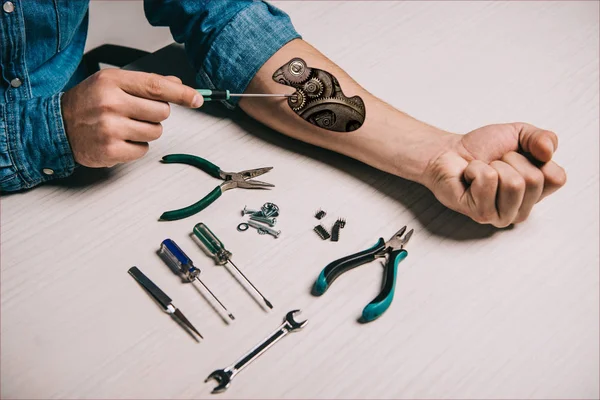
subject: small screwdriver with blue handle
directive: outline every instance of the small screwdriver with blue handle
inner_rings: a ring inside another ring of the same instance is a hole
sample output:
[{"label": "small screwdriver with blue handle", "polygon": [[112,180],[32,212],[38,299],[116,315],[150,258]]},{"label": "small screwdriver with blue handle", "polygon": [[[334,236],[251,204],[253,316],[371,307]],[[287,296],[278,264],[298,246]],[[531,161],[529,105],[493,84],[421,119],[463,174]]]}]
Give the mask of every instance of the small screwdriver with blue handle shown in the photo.
[{"label": "small screwdriver with blue handle", "polygon": [[172,239],[165,239],[161,244],[159,253],[174,271],[181,275],[183,279],[189,282],[196,280],[201,283],[204,288],[205,288],[228,315],[232,321],[236,318],[227,309],[223,304],[205,284],[199,279],[200,270],[194,266],[192,261]]},{"label": "small screwdriver with blue handle", "polygon": [[232,93],[228,90],[222,90],[214,89],[216,90],[206,89],[196,89],[197,92],[203,96],[204,101],[221,100],[228,100],[232,97],[291,97],[296,95],[294,94],[256,94],[251,94],[247,93],[241,94]]}]

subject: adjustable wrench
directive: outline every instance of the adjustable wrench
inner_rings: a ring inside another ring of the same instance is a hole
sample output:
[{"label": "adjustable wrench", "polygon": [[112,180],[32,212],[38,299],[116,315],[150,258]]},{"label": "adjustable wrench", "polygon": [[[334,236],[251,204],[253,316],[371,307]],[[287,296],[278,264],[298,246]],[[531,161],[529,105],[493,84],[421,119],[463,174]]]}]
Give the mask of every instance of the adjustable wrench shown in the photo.
[{"label": "adjustable wrench", "polygon": [[217,381],[218,385],[213,389],[212,393],[217,393],[225,391],[229,386],[232,380],[239,372],[290,332],[293,332],[301,329],[306,325],[308,321],[296,322],[293,317],[299,310],[293,310],[286,314],[283,324],[267,338],[257,345],[240,359],[232,365],[223,369],[216,370],[209,375],[205,381],[208,382],[212,377]]}]

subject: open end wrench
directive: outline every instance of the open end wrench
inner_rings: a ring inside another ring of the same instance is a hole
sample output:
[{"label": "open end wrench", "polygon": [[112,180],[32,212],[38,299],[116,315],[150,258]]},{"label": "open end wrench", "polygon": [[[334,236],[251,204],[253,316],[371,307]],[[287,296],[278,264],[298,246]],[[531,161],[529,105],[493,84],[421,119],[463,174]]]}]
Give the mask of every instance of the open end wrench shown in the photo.
[{"label": "open end wrench", "polygon": [[286,314],[283,324],[267,338],[257,345],[247,353],[238,361],[232,365],[224,369],[215,370],[206,378],[205,382],[207,382],[212,378],[216,380],[218,384],[212,391],[212,393],[217,393],[225,391],[229,386],[233,378],[244,368],[261,355],[278,341],[289,333],[302,329],[306,325],[308,321],[296,322],[293,316],[301,310],[293,310]]}]

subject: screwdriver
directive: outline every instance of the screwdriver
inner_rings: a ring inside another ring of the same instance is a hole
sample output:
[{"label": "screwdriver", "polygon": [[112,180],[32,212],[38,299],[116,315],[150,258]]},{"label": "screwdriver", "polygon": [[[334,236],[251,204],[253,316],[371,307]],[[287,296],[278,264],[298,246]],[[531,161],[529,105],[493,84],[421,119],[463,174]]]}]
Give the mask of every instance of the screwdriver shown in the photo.
[{"label": "screwdriver", "polygon": [[246,94],[247,93],[241,94],[230,93],[229,90],[222,90],[200,89],[195,90],[202,95],[205,101],[218,100],[228,100],[232,97],[291,97],[295,95],[293,94]]},{"label": "screwdriver", "polygon": [[220,265],[225,265],[226,263],[230,263],[240,275],[262,299],[267,306],[272,310],[273,306],[248,279],[231,260],[232,253],[225,249],[224,245],[204,223],[199,223],[194,226],[193,231],[194,235],[198,238],[202,247],[206,253],[213,257],[216,263]]},{"label": "screwdriver", "polygon": [[203,286],[219,304],[228,315],[232,321],[236,318],[227,309],[223,304],[205,284],[200,280],[199,276],[201,271],[193,265],[192,261],[172,239],[165,239],[161,244],[159,253],[170,265],[170,266],[186,280],[191,283],[195,279],[199,281]]}]

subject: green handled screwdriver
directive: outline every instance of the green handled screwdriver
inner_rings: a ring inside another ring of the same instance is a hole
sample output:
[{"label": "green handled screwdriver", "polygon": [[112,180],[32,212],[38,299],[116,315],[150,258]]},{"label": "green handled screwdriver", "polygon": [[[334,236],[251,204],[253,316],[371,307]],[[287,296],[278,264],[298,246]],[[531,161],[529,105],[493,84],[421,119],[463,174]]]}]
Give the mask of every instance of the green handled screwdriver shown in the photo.
[{"label": "green handled screwdriver", "polygon": [[232,253],[227,250],[223,244],[204,223],[199,223],[194,226],[193,231],[194,235],[199,239],[199,243],[204,251],[215,260],[217,264],[222,265],[229,263],[252,288],[256,294],[261,297],[265,304],[272,310],[273,306],[248,279],[237,267],[231,260]]},{"label": "green handled screwdriver", "polygon": [[200,89],[196,89],[198,93],[202,94],[204,101],[219,100],[228,100],[232,97],[290,97],[295,95],[293,94],[245,94],[247,93],[241,94],[230,93],[229,90],[222,90]]}]

